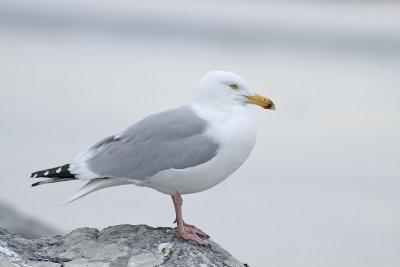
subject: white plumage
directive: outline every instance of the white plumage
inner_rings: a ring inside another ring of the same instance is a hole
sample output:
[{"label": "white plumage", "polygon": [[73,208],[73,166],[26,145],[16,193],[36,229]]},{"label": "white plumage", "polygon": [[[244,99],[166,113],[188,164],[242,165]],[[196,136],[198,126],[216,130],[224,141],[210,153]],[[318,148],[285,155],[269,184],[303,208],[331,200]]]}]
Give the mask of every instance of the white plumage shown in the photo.
[{"label": "white plumage", "polygon": [[31,177],[48,177],[48,180],[33,185],[71,180],[83,180],[89,182],[68,199],[66,204],[90,193],[106,187],[128,184],[150,187],[172,196],[176,212],[176,220],[178,224],[178,236],[192,240],[202,245],[207,245],[206,241],[199,238],[196,234],[208,237],[204,232],[183,222],[181,211],[182,200],[181,194],[196,193],[210,188],[218,184],[239,168],[247,158],[255,144],[256,136],[256,124],[251,112],[244,106],[249,103],[259,105],[266,109],[275,109],[273,101],[252,92],[247,82],[239,76],[229,72],[215,71],[207,74],[199,83],[194,101],[187,105],[150,116],[124,130],[115,135],[106,138],[77,156],[70,164],[33,173]]}]

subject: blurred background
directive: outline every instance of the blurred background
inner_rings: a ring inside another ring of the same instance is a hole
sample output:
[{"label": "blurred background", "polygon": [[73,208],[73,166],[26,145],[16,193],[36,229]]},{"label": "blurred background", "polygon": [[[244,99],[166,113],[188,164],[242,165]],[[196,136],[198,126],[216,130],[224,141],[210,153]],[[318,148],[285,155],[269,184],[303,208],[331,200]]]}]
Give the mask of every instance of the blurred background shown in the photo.
[{"label": "blurred background", "polygon": [[104,137],[119,131],[149,114],[191,102],[197,82],[210,70],[226,70],[234,72],[247,79],[255,91],[272,99],[278,108],[276,112],[265,111],[255,106],[250,107],[258,121],[258,140],[251,156],[237,172],[218,186],[201,193],[184,196],[184,215],[187,222],[195,224],[210,234],[212,238],[240,260],[252,266],[400,266],[400,177],[399,162],[400,138],[400,3],[395,1],[220,1],[25,1],[0,1],[0,136],[1,158],[0,199],[2,209],[0,225],[11,230],[20,221],[18,213],[43,225],[37,235],[64,233],[78,227],[104,227],[123,223],[173,227],[174,211],[170,197],[150,189],[131,186],[124,186],[105,189],[65,206],[59,204],[84,183],[69,182],[31,188],[30,172],[67,163],[80,152]]}]

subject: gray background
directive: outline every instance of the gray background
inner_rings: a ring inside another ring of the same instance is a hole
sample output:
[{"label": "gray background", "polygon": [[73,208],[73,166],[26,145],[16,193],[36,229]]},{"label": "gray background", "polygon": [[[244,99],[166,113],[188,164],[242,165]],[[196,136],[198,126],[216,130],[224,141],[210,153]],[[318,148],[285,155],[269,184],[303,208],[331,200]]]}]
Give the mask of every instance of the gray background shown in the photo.
[{"label": "gray background", "polygon": [[76,155],[105,136],[119,131],[149,114],[172,108],[191,101],[198,81],[210,70],[229,70],[243,76],[257,92],[270,98],[276,103],[277,112],[265,111],[255,106],[250,107],[258,121],[258,140],[253,152],[243,167],[221,184],[205,192],[184,196],[184,216],[187,222],[196,224],[240,260],[254,266],[400,266],[400,234],[400,182],[399,177],[400,121],[399,92],[400,76],[400,3],[393,1],[150,1],[135,2],[114,1],[0,1],[0,135],[1,159],[0,200],[65,232],[85,226],[102,228],[111,225],[127,223],[157,226],[172,226],[174,212],[170,197],[150,189],[131,186],[108,188],[65,206],[59,204],[83,184],[76,181],[32,188],[28,176],[33,171],[67,163]]}]

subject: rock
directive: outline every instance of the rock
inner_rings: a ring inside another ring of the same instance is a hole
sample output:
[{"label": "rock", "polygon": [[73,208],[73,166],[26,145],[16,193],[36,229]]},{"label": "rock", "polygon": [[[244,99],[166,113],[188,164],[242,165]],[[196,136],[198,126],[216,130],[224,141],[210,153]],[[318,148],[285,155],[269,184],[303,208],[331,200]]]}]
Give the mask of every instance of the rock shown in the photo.
[{"label": "rock", "polygon": [[[52,236],[58,233],[55,229],[42,223],[19,212],[14,208],[4,203],[0,202],[0,227],[4,228],[16,233],[25,238],[31,239],[43,237],[48,236]],[[0,266],[4,266],[1,263]]]},{"label": "rock", "polygon": [[16,234],[0,228],[0,266],[24,266],[37,267],[56,266],[93,267],[97,266],[112,267],[127,266],[131,267],[182,266],[196,266],[200,267],[213,266],[225,266],[240,267],[247,266],[234,258],[217,244],[209,240],[211,247],[202,247],[191,241],[187,241],[177,237],[174,229],[162,227],[154,228],[144,225],[117,225],[100,230],[92,228],[79,228],[64,236],[60,235],[32,240],[25,239]]}]

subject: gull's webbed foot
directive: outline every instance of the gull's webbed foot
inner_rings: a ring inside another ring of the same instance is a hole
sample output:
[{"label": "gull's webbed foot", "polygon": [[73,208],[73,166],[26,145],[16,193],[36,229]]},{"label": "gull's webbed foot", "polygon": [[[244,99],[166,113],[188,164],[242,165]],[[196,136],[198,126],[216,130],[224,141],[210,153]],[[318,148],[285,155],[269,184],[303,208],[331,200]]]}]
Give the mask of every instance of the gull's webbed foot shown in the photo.
[{"label": "gull's webbed foot", "polygon": [[[201,236],[207,239],[211,238],[210,237],[209,235],[204,232],[200,229],[194,226],[195,225],[188,224],[184,222],[183,221],[183,226],[185,231],[190,234],[196,234]],[[176,223],[176,220],[173,222]]]},{"label": "gull's webbed foot", "polygon": [[[205,241],[198,236],[198,234],[200,235],[200,233],[192,228],[185,227],[182,229],[178,227],[176,230],[178,237],[184,238],[186,240],[191,240],[202,246],[209,246],[208,242]],[[201,232],[207,236],[205,233],[200,230]],[[201,234],[203,237],[204,235]],[[195,229],[197,229],[196,227]]]}]

